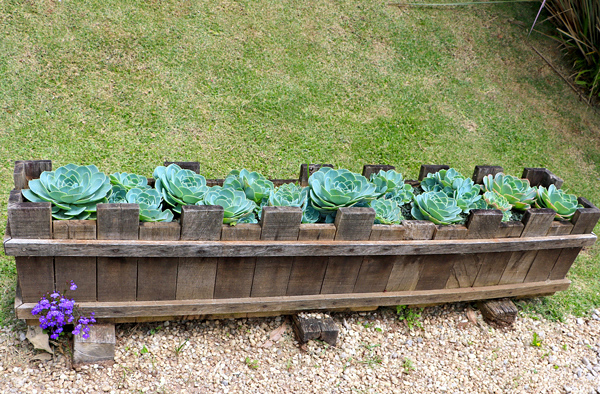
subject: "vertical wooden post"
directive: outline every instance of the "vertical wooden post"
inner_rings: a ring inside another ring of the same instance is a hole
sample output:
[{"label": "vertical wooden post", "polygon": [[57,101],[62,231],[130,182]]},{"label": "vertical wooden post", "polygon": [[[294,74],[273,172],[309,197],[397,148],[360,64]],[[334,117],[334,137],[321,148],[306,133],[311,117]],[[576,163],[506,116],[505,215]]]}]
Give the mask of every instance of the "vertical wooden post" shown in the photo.
[{"label": "vertical wooden post", "polygon": [[[137,257],[97,257],[97,301],[135,301],[137,290]],[[139,229],[139,206],[135,204],[97,204],[97,235],[98,239],[114,240],[119,239],[138,239]]]},{"label": "vertical wooden post", "polygon": [[300,170],[299,180],[300,186],[308,186],[308,180],[310,176],[311,175],[322,167],[326,167],[333,168],[333,164],[302,164]]},{"label": "vertical wooden post", "polygon": [[548,187],[553,183],[557,189],[560,189],[564,181],[545,168],[525,168],[521,177],[530,181],[531,186],[541,186]]},{"label": "vertical wooden post", "polygon": [[418,180],[420,181],[427,177],[427,175],[431,173],[435,173],[441,170],[448,170],[450,167],[447,165],[427,165],[423,164],[422,166],[421,164]]},{"label": "vertical wooden post", "polygon": [[488,175],[494,176],[499,173],[503,173],[504,172],[503,168],[499,166],[477,165],[474,170],[472,179],[474,183],[479,184],[483,184],[483,179]]},{"label": "vertical wooden post", "polygon": [[[288,284],[293,263],[293,259],[286,257],[257,257],[251,294],[252,297],[282,296],[286,294]],[[302,216],[302,209],[297,207],[263,207],[261,223],[262,228],[261,235],[261,240],[271,240],[294,241],[298,239],[299,232]]]},{"label": "vertical wooden post", "polygon": [[213,241],[221,239],[221,230],[223,222],[224,210],[222,206],[203,206],[192,205],[192,206],[182,206],[181,223],[181,240],[208,241]]},{"label": "vertical wooden post", "polygon": [[39,178],[42,172],[47,171],[52,171],[52,162],[49,160],[26,160],[22,161],[15,161],[15,165],[13,175],[16,190],[29,189],[28,183],[30,180]]},{"label": "vertical wooden post", "polygon": [[[321,294],[331,294],[352,293],[354,289],[363,258],[362,256],[338,256],[329,258],[329,259],[321,290]],[[336,231],[335,240],[356,241],[369,239],[371,231],[375,218],[375,211],[371,208],[340,208],[337,213],[335,221]]]},{"label": "vertical wooden post", "polygon": [[[97,293],[97,259],[93,256],[80,256],[76,257],[62,256],[56,256],[54,268],[55,274],[56,290],[63,292],[68,297],[73,297],[81,302],[91,302],[96,301]],[[91,240],[96,239],[96,220],[55,220],[53,223],[53,238],[58,239],[72,239]],[[70,281],[75,282],[78,287],[76,291],[69,290]]]},{"label": "vertical wooden post", "polygon": [[183,169],[187,169],[199,174],[200,171],[200,167],[199,162],[192,162],[172,161],[165,161],[164,164],[165,167],[171,164],[175,164],[179,166],[179,167]]},{"label": "vertical wooden post", "polygon": [[384,171],[395,170],[395,167],[391,165],[387,165],[380,164],[376,165],[364,165],[363,168],[362,175],[369,179],[372,174],[378,174],[379,172],[383,170]]}]

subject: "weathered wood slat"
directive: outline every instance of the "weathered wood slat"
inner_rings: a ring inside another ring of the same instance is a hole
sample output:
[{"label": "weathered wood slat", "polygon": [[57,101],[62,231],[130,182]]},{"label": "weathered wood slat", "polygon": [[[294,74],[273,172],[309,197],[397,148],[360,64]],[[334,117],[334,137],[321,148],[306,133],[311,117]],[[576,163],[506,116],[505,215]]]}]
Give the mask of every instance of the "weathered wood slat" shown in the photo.
[{"label": "weathered wood slat", "polygon": [[[321,289],[329,258],[320,256],[294,256],[286,293],[289,296],[319,294]],[[300,227],[299,239],[307,241],[317,240],[328,241],[333,241],[336,229],[334,224],[317,224],[313,225],[303,224]]]},{"label": "weathered wood slat", "polygon": [[437,225],[432,239],[442,240],[463,239],[468,238],[468,228],[463,225]]},{"label": "weathered wood slat", "polygon": [[286,295],[288,285],[292,268],[293,260],[291,257],[260,257],[256,259],[256,264],[255,268],[251,294],[252,297],[283,296]]},{"label": "weathered wood slat", "polygon": [[221,239],[221,233],[223,225],[224,210],[222,206],[186,206],[182,207],[181,224],[181,240],[193,240],[204,241],[217,240]]},{"label": "weathered wood slat", "polygon": [[199,162],[195,162],[175,161],[165,161],[164,164],[165,168],[171,164],[175,164],[179,166],[180,168],[190,170],[198,174],[200,173],[200,166]]},{"label": "weathered wood slat", "polygon": [[[531,266],[524,281],[527,282],[534,282],[543,281],[547,279],[561,253],[562,249],[543,249],[538,251],[534,260],[531,264]],[[570,234],[574,226],[570,222],[562,221],[555,221],[552,222],[547,234],[549,236],[565,235]]]},{"label": "weathered wood slat", "polygon": [[574,227],[572,230],[571,234],[584,234],[591,233],[600,218],[600,209],[599,209],[586,199],[579,197],[578,202],[585,207],[583,208],[578,208],[572,218],[570,223],[573,223]]},{"label": "weathered wood slat", "polygon": [[137,240],[139,231],[139,204],[97,204],[97,236],[99,240]]},{"label": "weathered wood slat", "polygon": [[139,225],[139,240],[164,240],[175,241],[180,239],[181,227],[179,223],[173,222],[141,222]]},{"label": "weathered wood slat", "polygon": [[261,227],[261,233],[260,240],[296,241],[298,238],[302,216],[302,209],[297,207],[271,206],[267,206],[262,208]]},{"label": "weathered wood slat", "polygon": [[357,293],[380,292],[384,291],[389,279],[394,264],[398,258],[397,256],[367,256],[363,259],[353,292]]},{"label": "weathered wood slat", "polygon": [[342,256],[365,255],[400,255],[490,253],[502,251],[524,251],[551,248],[585,247],[593,245],[597,237],[593,233],[550,237],[540,236],[523,238],[447,240],[368,241],[243,241],[233,242],[211,241],[202,242],[186,241],[139,241],[117,240],[90,240],[86,241],[72,240],[37,239],[9,239],[4,244],[6,254],[13,256],[96,256],[116,257],[120,256],[161,257],[241,257],[272,256]]},{"label": "weathered wood slat", "polygon": [[97,238],[96,233],[96,220],[53,220],[53,239],[78,239],[83,240],[88,239],[88,240]]},{"label": "weathered wood slat", "polygon": [[363,168],[362,175],[366,177],[369,180],[372,174],[377,174],[381,171],[384,171],[395,170],[395,167],[391,165],[387,165],[380,164],[376,165],[364,165]]},{"label": "weathered wood slat", "polygon": [[333,168],[333,164],[301,164],[299,178],[300,185],[304,187],[304,186],[308,186],[308,180],[310,176],[311,175],[322,167],[326,167]]},{"label": "weathered wood slat", "polygon": [[300,224],[300,227],[298,236],[298,240],[301,241],[323,240],[324,241],[330,240],[334,240],[336,229],[335,224],[329,224],[321,223],[319,224]]},{"label": "weathered wood slat", "polygon": [[357,241],[369,239],[375,218],[375,212],[373,208],[353,208],[340,208],[336,215],[335,221],[336,231],[335,240],[340,241]]},{"label": "weathered wood slat", "polygon": [[389,225],[375,224],[372,226],[371,233],[369,239],[373,241],[396,241],[404,239],[405,237],[406,228],[402,225]]},{"label": "weathered wood slat", "polygon": [[423,220],[405,220],[401,222],[405,229],[404,235],[404,239],[409,240],[431,240],[436,232],[436,225],[431,222]]},{"label": "weathered wood slat", "polygon": [[23,302],[38,302],[41,296],[51,293],[55,290],[54,283],[54,262],[52,257],[16,257],[15,260],[18,277],[18,280],[21,286],[21,293]]},{"label": "weathered wood slat", "polygon": [[488,175],[494,176],[499,173],[503,173],[504,171],[502,167],[498,166],[480,165],[475,166],[475,167],[472,179],[476,184],[483,184],[483,179]]},{"label": "weathered wood slat", "polygon": [[15,189],[29,189],[28,183],[30,180],[39,178],[42,172],[47,171],[52,171],[52,162],[49,160],[17,160],[15,164],[13,175],[15,185]]},{"label": "weathered wood slat", "polygon": [[[561,280],[470,288],[372,293],[339,294],[334,297],[325,294],[297,296],[223,299],[134,302],[108,302],[80,303],[80,310],[85,314],[94,311],[97,318],[104,318],[140,316],[170,316],[237,313],[252,313],[265,311],[314,310],[341,308],[395,305],[412,305],[433,304],[443,302],[457,302],[508,297],[518,297],[552,293],[569,288],[570,281],[566,279]],[[24,303],[16,310],[17,318],[29,318],[35,303]]]},{"label": "weathered wood slat", "polygon": [[238,224],[234,226],[226,225],[222,225],[221,236],[221,241],[240,241],[259,240],[261,232],[261,226],[258,224]]},{"label": "weathered wood slat", "polygon": [[432,173],[432,174],[437,172],[441,170],[448,170],[450,167],[447,165],[421,165],[418,180],[421,181],[425,178],[426,178],[428,174]]},{"label": "weathered wood slat", "polygon": [[[176,291],[178,267],[179,258],[173,257],[139,257],[137,263],[137,288],[136,299],[140,301],[161,300],[171,300],[176,299]],[[178,240],[180,236],[180,226],[176,223],[159,223],[141,223],[139,234],[141,240],[153,241],[158,240]]]},{"label": "weathered wood slat", "polygon": [[468,233],[467,238],[474,239],[488,239],[495,238],[499,228],[503,215],[501,211],[496,209],[483,210],[475,209],[470,212],[467,223]]},{"label": "weathered wood slat", "polygon": [[556,260],[555,264],[550,273],[548,279],[552,280],[556,280],[565,278],[570,268],[579,254],[582,248],[565,248],[560,250],[560,254]]},{"label": "weathered wood slat", "polygon": [[10,223],[12,238],[29,239],[45,239],[52,238],[52,228],[51,203],[46,202],[42,203],[12,203],[8,205],[8,220]]},{"label": "weathered wood slat", "polygon": [[564,181],[545,168],[525,168],[521,177],[530,181],[531,186],[540,186],[548,187],[552,184],[554,184],[556,188],[560,189]]},{"label": "weathered wood slat", "polygon": [[218,261],[214,297],[216,299],[231,298],[250,297],[252,288],[253,277],[255,268],[256,258],[242,258],[237,257],[233,258],[220,258]]},{"label": "weathered wood slat", "polygon": [[177,279],[176,299],[180,300],[189,299],[202,299],[213,298],[218,258],[185,258],[183,257],[179,259]]},{"label": "weathered wood slat", "polygon": [[524,227],[523,223],[519,221],[510,221],[508,222],[501,222],[499,226],[498,232],[496,234],[497,238],[520,238]]}]

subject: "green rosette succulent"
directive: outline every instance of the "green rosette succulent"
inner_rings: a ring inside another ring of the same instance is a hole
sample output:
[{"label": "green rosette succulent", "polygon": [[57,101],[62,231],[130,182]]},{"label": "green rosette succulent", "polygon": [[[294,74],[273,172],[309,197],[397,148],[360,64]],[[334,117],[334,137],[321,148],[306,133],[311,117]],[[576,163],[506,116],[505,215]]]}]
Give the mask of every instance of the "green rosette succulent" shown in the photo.
[{"label": "green rosette succulent", "polygon": [[141,222],[172,222],[174,215],[169,209],[163,210],[161,209],[162,195],[155,189],[149,189],[131,188],[126,195],[126,202],[132,204],[138,204],[140,209],[139,216]]},{"label": "green rosette succulent", "polygon": [[234,170],[230,172],[224,181],[223,187],[233,188],[233,189],[242,191],[246,194],[247,198],[259,205],[265,202],[264,200],[269,199],[270,191],[274,189],[274,184],[258,172],[250,172],[245,169],[240,170]]},{"label": "green rosette succulent", "polygon": [[376,214],[375,219],[375,224],[399,224],[404,218],[401,213],[400,207],[395,200],[380,199],[371,201],[369,206],[374,209]]},{"label": "green rosette succulent", "polygon": [[122,186],[120,185],[112,185],[112,189],[111,187],[112,192],[108,199],[109,204],[110,203],[127,203],[127,192],[129,191]]},{"label": "green rosette succulent", "polygon": [[224,216],[223,223],[234,226],[238,223],[257,223],[257,219],[255,213],[257,206],[255,202],[247,198],[246,194],[242,191],[227,187],[213,186],[205,194],[203,200],[197,202],[196,205],[218,205],[223,207],[224,211]]},{"label": "green rosette succulent", "polygon": [[[465,178],[455,178],[452,184],[451,190],[452,190],[451,196],[456,200],[457,204],[462,210],[465,213],[469,213],[471,209],[475,209],[477,206],[477,202],[481,200],[482,196],[480,195],[481,187],[475,184],[471,179]],[[445,188],[443,192],[449,192],[450,188]]]},{"label": "green rosette succulent", "polygon": [[[466,178],[455,169],[451,168],[447,170],[441,170],[435,173],[430,173],[422,180],[420,184],[422,188],[425,192],[434,191],[442,191],[445,189],[453,189],[454,182],[457,180],[463,180]],[[448,191],[447,194],[451,194]]]},{"label": "green rosette succulent", "polygon": [[502,221],[505,222],[510,221],[512,216],[511,212],[512,206],[505,197],[497,193],[488,191],[483,194],[483,199],[486,203],[488,207],[502,211],[503,215]]},{"label": "green rosette succulent", "polygon": [[460,216],[462,210],[453,198],[447,196],[446,193],[439,191],[431,191],[416,196],[412,206],[411,213],[414,218],[418,220],[428,220],[436,224],[445,225],[461,222],[464,219]]},{"label": "green rosette succulent", "polygon": [[537,189],[537,198],[534,205],[538,208],[549,208],[555,211],[556,213],[555,219],[562,220],[570,220],[578,208],[583,206],[578,204],[577,198],[575,195],[566,193],[562,190],[558,189],[552,184],[547,189],[541,185]]},{"label": "green rosette succulent", "polygon": [[147,178],[143,176],[131,173],[122,172],[124,173],[116,173],[109,175],[110,183],[114,186],[120,186],[127,191],[131,190],[133,188],[145,189],[149,189]]},{"label": "green rosette succulent", "polygon": [[185,169],[181,169],[178,165],[173,163],[167,167],[161,166],[157,167],[154,171],[153,176],[156,180],[155,187],[159,192],[163,198],[172,208],[176,213],[181,213],[181,207],[185,205],[193,205],[202,200],[205,194],[209,189],[206,185],[206,179],[202,176],[190,170]]},{"label": "green rosette succulent", "polygon": [[414,194],[412,186],[408,184],[404,184],[403,186],[395,188],[392,193],[386,193],[385,198],[393,200],[400,206],[401,206],[410,202],[414,199]]},{"label": "green rosette succulent", "polygon": [[320,221],[321,217],[321,213],[313,207],[311,203],[309,201],[305,206],[303,210],[302,223],[316,223]]},{"label": "green rosette succulent", "polygon": [[368,181],[366,177],[349,171],[345,169],[334,170],[328,167],[323,167],[309,177],[309,197],[314,208],[323,214],[328,216],[330,221],[340,207],[349,207],[359,205],[365,205],[378,197],[376,186]]},{"label": "green rosette succulent", "polygon": [[306,204],[307,200],[308,188],[303,188],[293,183],[288,183],[271,190],[268,199],[267,206],[282,206],[299,207],[303,208]]},{"label": "green rosette succulent", "polygon": [[96,203],[107,203],[111,190],[111,185],[107,176],[99,171],[95,165],[80,166],[69,164],[54,171],[43,171],[39,179],[29,180],[29,189],[23,189],[22,194],[30,202],[52,202],[52,216],[56,219],[95,219]]},{"label": "green rosette succulent", "polygon": [[486,191],[493,191],[505,197],[510,204],[517,210],[527,210],[533,205],[537,196],[537,189],[530,186],[529,180],[525,179],[520,179],[512,176],[499,173],[494,176],[488,174],[483,180]]},{"label": "green rosette succulent", "polygon": [[385,171],[381,169],[378,174],[373,173],[370,177],[370,181],[376,186],[376,190],[380,197],[386,195],[386,198],[390,198],[387,196],[394,193],[397,189],[402,188],[405,186],[402,174],[397,172],[394,170]]}]

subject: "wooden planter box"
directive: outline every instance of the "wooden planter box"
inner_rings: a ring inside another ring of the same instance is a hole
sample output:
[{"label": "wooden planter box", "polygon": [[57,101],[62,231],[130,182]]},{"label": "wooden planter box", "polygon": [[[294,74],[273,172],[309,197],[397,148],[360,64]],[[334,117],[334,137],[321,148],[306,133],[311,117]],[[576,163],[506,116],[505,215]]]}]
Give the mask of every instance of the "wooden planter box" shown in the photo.
[{"label": "wooden planter box", "polygon": [[[544,295],[567,289],[570,282],[565,276],[581,249],[594,243],[597,237],[591,232],[600,217],[600,210],[581,197],[582,206],[570,222],[554,221],[554,212],[547,209],[530,209],[520,222],[501,223],[502,213],[496,210],[474,210],[465,225],[438,226],[426,221],[405,221],[400,225],[373,225],[374,213],[370,208],[341,208],[334,224],[301,224],[300,208],[272,207],[264,209],[261,224],[222,225],[223,208],[216,206],[185,206],[179,223],[139,223],[137,204],[102,204],[98,206],[97,221],[52,221],[50,203],[24,203],[20,191],[28,181],[51,167],[50,161],[16,162],[15,171],[15,188],[10,195],[4,248],[7,255],[15,256],[18,275],[18,288],[15,306],[18,319],[31,319],[31,310],[40,297],[50,291],[67,289],[69,281],[74,280],[80,288],[67,294],[74,297],[84,312],[94,311],[100,320],[117,322],[188,318],[209,315],[236,316],[321,309],[367,308],[388,305],[426,304],[506,297]],[[524,175],[533,185],[554,183],[559,186],[563,182],[545,169],[525,169]],[[479,183],[485,174],[503,171],[498,167],[477,166],[473,178]],[[299,181],[305,183],[310,173],[320,166],[303,165]],[[423,166],[420,179],[440,166]],[[365,175],[377,170],[391,166],[365,166]]]}]

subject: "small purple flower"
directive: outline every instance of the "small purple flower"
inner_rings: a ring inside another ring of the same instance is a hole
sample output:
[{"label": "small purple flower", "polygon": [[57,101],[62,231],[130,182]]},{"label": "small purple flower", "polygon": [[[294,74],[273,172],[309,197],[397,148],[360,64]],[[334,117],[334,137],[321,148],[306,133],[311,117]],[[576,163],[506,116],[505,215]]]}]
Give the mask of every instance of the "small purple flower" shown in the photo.
[{"label": "small purple flower", "polygon": [[70,289],[71,291],[75,291],[77,289],[77,285],[72,281],[70,283]]}]

